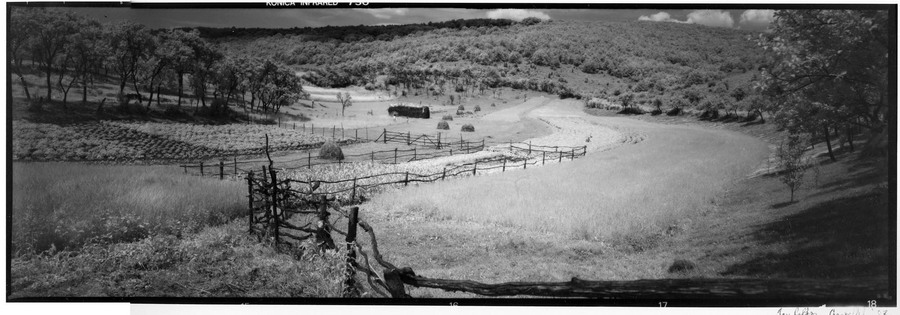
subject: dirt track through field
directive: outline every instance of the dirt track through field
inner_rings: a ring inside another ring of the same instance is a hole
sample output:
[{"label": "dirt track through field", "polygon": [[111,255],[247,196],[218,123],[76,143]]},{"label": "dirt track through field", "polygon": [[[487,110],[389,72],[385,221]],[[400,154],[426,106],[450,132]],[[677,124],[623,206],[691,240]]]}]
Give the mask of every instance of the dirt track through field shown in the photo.
[{"label": "dirt track through field", "polygon": [[587,238],[604,237],[637,229],[652,227],[675,220],[686,213],[705,207],[709,199],[721,193],[726,186],[745,176],[766,159],[768,149],[764,142],[752,137],[730,131],[706,129],[694,126],[665,125],[621,117],[596,117],[583,112],[579,102],[572,100],[535,100],[526,102],[516,116],[537,119],[554,127],[551,135],[531,139],[533,144],[556,145],[588,145],[588,156],[571,162],[519,172],[464,179],[464,184],[457,181],[417,187],[401,192],[406,196],[417,195],[410,203],[430,199],[437,209],[450,215],[513,225],[549,232],[580,235]]}]

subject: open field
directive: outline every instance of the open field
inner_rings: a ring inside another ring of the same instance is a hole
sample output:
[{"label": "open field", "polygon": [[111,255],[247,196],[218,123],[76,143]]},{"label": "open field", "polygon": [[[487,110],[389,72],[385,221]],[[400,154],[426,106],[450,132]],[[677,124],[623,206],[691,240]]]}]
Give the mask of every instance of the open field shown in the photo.
[{"label": "open field", "polygon": [[[654,14],[632,9],[579,11],[580,20],[567,20],[555,8],[443,10],[440,15],[468,17],[437,22],[416,10],[334,10],[335,15],[303,17],[289,28],[230,27],[239,20],[211,10],[193,18],[156,19],[173,28],[107,20],[86,7],[70,10],[19,3],[8,7],[9,210],[9,301],[115,297],[125,301],[156,297],[230,298],[240,302],[285,297],[288,304],[333,297],[439,298],[424,302],[456,305],[462,298],[545,296],[548,303],[570,304],[569,298],[589,297],[584,304],[630,304],[712,300],[711,304],[795,302],[822,304],[850,293],[850,305],[896,305],[896,137],[896,93],[890,79],[893,6],[866,10],[747,10],[723,27],[700,22],[698,13],[729,18],[737,9]],[[428,106],[430,118],[407,118],[423,112],[388,108],[397,105]],[[373,21],[380,25],[337,26],[332,23]],[[137,13],[146,14],[187,12],[168,8]],[[227,23],[211,26],[201,20],[211,17]],[[406,25],[412,17],[426,22]]]},{"label": "open field", "polygon": [[12,207],[13,237],[13,252],[39,252],[52,248],[57,250],[76,249],[89,242],[124,242],[137,240],[156,234],[180,236],[201,230],[205,226],[225,223],[244,214],[245,199],[240,195],[247,189],[238,182],[213,180],[181,175],[176,168],[164,166],[111,166],[68,163],[17,163],[13,164]]}]

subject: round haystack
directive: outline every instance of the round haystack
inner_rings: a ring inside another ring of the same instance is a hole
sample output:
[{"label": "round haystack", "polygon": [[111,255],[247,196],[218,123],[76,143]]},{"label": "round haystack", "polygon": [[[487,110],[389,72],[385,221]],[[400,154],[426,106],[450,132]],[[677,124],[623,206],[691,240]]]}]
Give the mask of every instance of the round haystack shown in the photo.
[{"label": "round haystack", "polygon": [[441,120],[437,125],[437,129],[448,130],[449,130],[449,123],[446,121]]},{"label": "round haystack", "polygon": [[461,127],[461,131],[466,132],[474,132],[475,130],[474,126],[471,124],[465,124]]},{"label": "round haystack", "polygon": [[344,156],[340,147],[337,143],[329,141],[324,144],[320,149],[319,156],[320,158],[330,160],[343,160]]}]

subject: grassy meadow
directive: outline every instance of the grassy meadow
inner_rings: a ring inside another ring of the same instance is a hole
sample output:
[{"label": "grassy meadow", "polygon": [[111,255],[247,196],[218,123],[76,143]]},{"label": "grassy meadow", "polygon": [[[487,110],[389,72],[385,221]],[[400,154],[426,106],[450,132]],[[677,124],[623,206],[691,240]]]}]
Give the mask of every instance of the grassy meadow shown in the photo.
[{"label": "grassy meadow", "polygon": [[[696,128],[679,127],[665,130],[646,125],[651,133],[646,142],[622,147],[615,150],[591,154],[584,158],[557,166],[495,176],[488,176],[421,186],[400,192],[377,197],[378,207],[391,208],[418,207],[441,215],[468,220],[481,220],[507,226],[514,226],[541,232],[561,233],[575,239],[628,241],[639,247],[650,238],[708,208],[711,199],[722,193],[723,187],[741,178],[767,156],[765,144],[752,138],[734,133],[720,134]],[[625,125],[641,123],[633,121],[621,123]]]},{"label": "grassy meadow", "polygon": [[12,232],[13,253],[30,253],[48,250],[76,249],[87,243],[96,242],[104,243],[133,241],[155,234],[179,236],[198,231],[204,226],[222,224],[244,214],[246,209],[246,186],[239,182],[184,176],[178,168],[162,166],[112,166],[54,162],[50,163],[13,163],[12,208],[13,221]]}]

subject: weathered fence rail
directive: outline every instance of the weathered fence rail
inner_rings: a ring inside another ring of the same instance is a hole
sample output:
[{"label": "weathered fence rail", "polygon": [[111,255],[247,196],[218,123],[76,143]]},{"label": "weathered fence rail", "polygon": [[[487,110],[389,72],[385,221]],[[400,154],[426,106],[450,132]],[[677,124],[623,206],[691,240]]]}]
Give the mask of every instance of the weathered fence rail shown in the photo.
[{"label": "weathered fence rail", "polygon": [[[811,303],[823,303],[839,301],[868,301],[889,291],[889,278],[843,280],[799,279],[755,279],[737,278],[715,279],[656,279],[617,281],[594,281],[575,278],[562,282],[513,282],[489,284],[474,281],[432,278],[417,274],[410,268],[400,268],[386,260],[379,250],[374,228],[359,216],[359,208],[355,207],[345,210],[337,198],[289,189],[291,180],[278,180],[276,170],[260,170],[263,175],[247,174],[249,197],[249,234],[272,241],[278,249],[312,239],[321,249],[333,249],[337,247],[333,234],[343,235],[347,250],[343,297],[358,297],[364,283],[356,281],[356,275],[362,273],[371,292],[383,297],[410,298],[406,286],[439,289],[454,292],[465,292],[485,296],[526,296],[663,301],[727,299],[776,303],[780,301],[802,299]],[[364,248],[357,239],[357,227],[368,237],[368,249]],[[340,219],[347,219],[346,232],[335,223]]]}]

